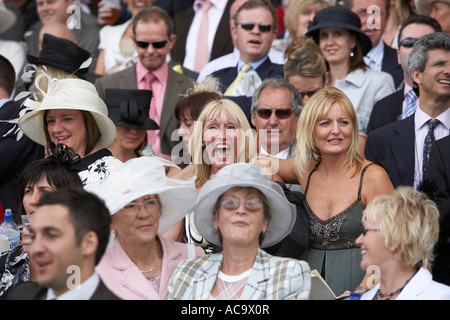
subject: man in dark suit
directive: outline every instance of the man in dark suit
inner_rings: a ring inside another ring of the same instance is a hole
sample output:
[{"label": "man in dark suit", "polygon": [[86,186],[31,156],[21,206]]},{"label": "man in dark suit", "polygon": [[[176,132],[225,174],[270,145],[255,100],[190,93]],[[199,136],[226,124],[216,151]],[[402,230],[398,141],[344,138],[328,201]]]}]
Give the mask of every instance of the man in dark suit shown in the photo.
[{"label": "man in dark suit", "polygon": [[411,109],[408,106],[411,93],[407,93],[412,89],[413,84],[408,72],[408,60],[414,44],[417,39],[426,34],[434,32],[441,32],[441,28],[436,20],[428,16],[418,15],[412,15],[404,21],[399,31],[398,40],[399,45],[398,54],[398,61],[402,68],[404,77],[404,82],[400,89],[392,94],[382,99],[375,104],[371,114],[367,130],[368,133],[378,128],[388,124],[407,117],[412,112],[414,112],[419,102],[418,96],[415,92],[412,97],[414,105]]},{"label": "man in dark suit", "polygon": [[437,140],[431,152],[430,169],[430,181],[434,181],[437,189],[434,193],[434,199],[436,202],[439,209],[439,214],[440,232],[438,242],[435,249],[436,256],[432,266],[432,272],[434,280],[445,284],[450,285],[450,135],[442,139]]},{"label": "man in dark suit", "polygon": [[173,134],[176,134],[178,124],[174,114],[174,109],[177,102],[186,91],[193,87],[194,82],[189,78],[176,72],[169,67],[166,61],[167,56],[178,38],[173,33],[172,20],[166,11],[156,6],[144,8],[134,19],[133,26],[133,39],[138,55],[138,62],[129,68],[119,72],[101,77],[94,82],[101,99],[105,100],[105,88],[135,89],[146,89],[154,91],[150,111],[150,117],[159,124],[161,130],[154,130],[148,131],[148,143],[158,156],[170,157],[172,149],[178,142],[178,136],[172,139]]},{"label": "man in dark suit", "polygon": [[[361,20],[361,28],[372,41],[372,50],[363,58],[372,70],[388,72],[393,78],[396,89],[399,87],[403,79],[403,72],[401,67],[398,62],[396,50],[391,47],[382,40],[382,36],[386,27],[390,6],[390,0],[344,0],[344,6],[357,14]],[[371,6],[376,6],[379,11],[366,11]]]},{"label": "man in dark suit", "polygon": [[387,125],[369,133],[365,149],[365,155],[368,160],[375,161],[380,161],[384,163],[394,186],[405,185],[417,187],[423,180],[423,170],[424,160],[426,165],[429,155],[424,154],[425,143],[433,123],[437,123],[433,132],[435,140],[443,138],[449,134],[450,126],[450,92],[448,84],[450,80],[450,35],[442,33],[432,33],[422,36],[415,44],[409,58],[409,72],[414,84],[419,87],[420,105],[412,115],[403,120]]},{"label": "man in dark suit", "polygon": [[[272,43],[276,36],[276,20],[274,8],[271,4],[264,0],[250,0],[239,7],[236,13],[235,26],[233,29],[233,36],[236,40],[239,46],[239,59],[236,66],[226,68],[213,72],[212,76],[218,78],[222,86],[221,90],[223,91],[225,96],[246,96],[251,99],[254,91],[261,83],[265,78],[274,77],[283,77],[283,65],[272,63],[268,55]],[[248,65],[247,71],[242,76],[242,81],[237,85],[233,83],[238,75]]]},{"label": "man in dark suit", "polygon": [[[174,46],[171,53],[172,59],[181,64],[188,69],[200,73],[202,66],[196,69],[194,61],[197,54],[196,47],[201,19],[202,19],[202,11],[201,7],[203,3],[208,2],[207,0],[196,0],[192,7],[176,15],[174,19],[174,32],[177,37],[177,41]],[[208,26],[209,32],[214,32],[214,37],[208,39],[213,42],[208,44],[209,52],[209,61],[210,61],[233,51],[233,45],[229,29],[230,11],[230,6],[234,0],[210,0],[212,6],[208,11]]]},{"label": "man in dark suit", "polygon": [[7,299],[14,300],[119,300],[105,285],[95,270],[105,251],[109,241],[111,216],[104,202],[95,195],[87,192],[83,189],[68,189],[44,194],[40,200],[36,211],[33,215],[30,231],[33,240],[29,249],[30,261],[34,268],[37,282],[31,282],[16,287],[8,294]]}]

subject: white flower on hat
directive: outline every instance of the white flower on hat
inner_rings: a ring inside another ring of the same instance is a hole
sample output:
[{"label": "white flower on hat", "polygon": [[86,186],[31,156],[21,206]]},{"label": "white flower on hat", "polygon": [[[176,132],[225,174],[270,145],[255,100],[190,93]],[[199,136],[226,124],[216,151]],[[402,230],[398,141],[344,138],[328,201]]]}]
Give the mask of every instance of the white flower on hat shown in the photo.
[{"label": "white flower on hat", "polygon": [[116,191],[123,195],[127,194],[127,193],[131,192],[133,185],[133,184],[130,180],[125,177],[123,178],[125,179],[118,181],[120,180],[117,180],[115,181],[113,186]]}]

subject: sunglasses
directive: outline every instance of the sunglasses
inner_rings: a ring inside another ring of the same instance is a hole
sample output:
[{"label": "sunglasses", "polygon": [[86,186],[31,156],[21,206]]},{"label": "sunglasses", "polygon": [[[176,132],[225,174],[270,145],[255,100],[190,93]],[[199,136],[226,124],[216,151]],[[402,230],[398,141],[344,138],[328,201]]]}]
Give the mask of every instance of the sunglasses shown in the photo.
[{"label": "sunglasses", "polygon": [[269,109],[271,108],[258,108],[260,109],[256,109],[256,112],[259,117],[263,119],[269,119],[274,111],[276,116],[279,119],[285,119],[289,118],[292,114],[293,113],[293,109],[289,108]]},{"label": "sunglasses", "polygon": [[403,47],[409,48],[413,47],[415,43],[416,43],[418,39],[414,38],[407,38],[403,39],[400,43],[400,46],[405,46]]},{"label": "sunglasses", "polygon": [[264,23],[257,24],[256,23],[248,22],[240,22],[242,23],[237,23],[245,30],[252,31],[256,24],[257,25],[258,27],[260,32],[267,33],[271,31],[272,29],[272,25]]},{"label": "sunglasses", "polygon": [[141,41],[135,40],[136,45],[140,48],[145,49],[147,49],[150,44],[152,45],[154,49],[160,49],[165,47],[168,41],[169,40],[153,41],[154,42]]},{"label": "sunglasses", "polygon": [[303,99],[305,96],[312,97],[313,93],[314,95],[319,89],[320,91],[320,88],[315,90],[304,92],[299,91],[299,92]]},{"label": "sunglasses", "polygon": [[363,228],[363,232],[362,233],[364,237],[368,231],[377,231],[380,229],[370,228]]}]

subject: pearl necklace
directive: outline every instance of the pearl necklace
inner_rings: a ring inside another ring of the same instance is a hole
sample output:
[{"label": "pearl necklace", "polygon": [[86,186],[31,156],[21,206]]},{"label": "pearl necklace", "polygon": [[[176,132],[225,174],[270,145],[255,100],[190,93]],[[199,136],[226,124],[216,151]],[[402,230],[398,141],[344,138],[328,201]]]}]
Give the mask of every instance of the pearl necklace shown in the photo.
[{"label": "pearl necklace", "polygon": [[143,273],[148,273],[153,271],[159,266],[160,258],[158,258],[158,260],[154,267],[150,268],[152,269],[146,270],[140,270],[142,274]]}]

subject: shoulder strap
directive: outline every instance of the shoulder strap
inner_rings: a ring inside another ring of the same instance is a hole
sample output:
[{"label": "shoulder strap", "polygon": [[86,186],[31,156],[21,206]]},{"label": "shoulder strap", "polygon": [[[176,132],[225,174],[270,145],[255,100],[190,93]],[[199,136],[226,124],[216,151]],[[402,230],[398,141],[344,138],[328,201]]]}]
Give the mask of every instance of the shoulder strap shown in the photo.
[{"label": "shoulder strap", "polygon": [[360,178],[360,182],[358,190],[358,200],[361,200],[361,193],[363,177],[364,177],[365,173],[369,166],[373,165],[375,163],[370,163],[364,167],[361,173]]},{"label": "shoulder strap", "polygon": [[305,191],[304,193],[305,197],[306,197],[308,189],[311,176],[313,172],[317,170],[317,166],[318,167],[320,163],[319,161],[311,171],[308,176],[307,183],[305,187]]}]

